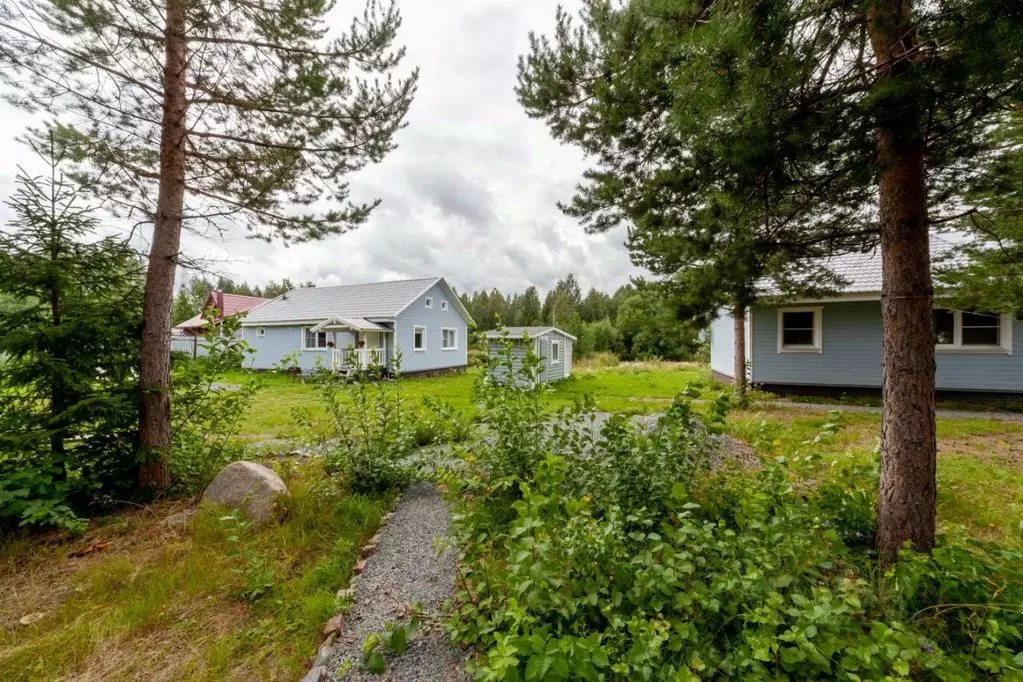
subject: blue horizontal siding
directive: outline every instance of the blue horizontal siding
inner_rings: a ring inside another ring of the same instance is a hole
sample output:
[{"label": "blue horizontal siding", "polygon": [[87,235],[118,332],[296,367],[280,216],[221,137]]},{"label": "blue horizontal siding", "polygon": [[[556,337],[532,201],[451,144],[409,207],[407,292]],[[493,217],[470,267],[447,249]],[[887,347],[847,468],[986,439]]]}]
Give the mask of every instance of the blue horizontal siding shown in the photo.
[{"label": "blue horizontal siding", "polygon": [[[257,326],[244,326],[243,331],[243,339],[257,352],[247,360],[247,366],[254,369],[272,369],[278,366],[284,358],[297,351],[298,365],[305,374],[316,369],[318,359],[324,368],[329,367],[331,359],[329,350],[302,350],[302,326],[270,326],[260,327],[265,330],[263,338],[257,337]],[[338,348],[344,349],[354,346],[355,340],[353,333],[339,332],[328,333],[328,340],[333,340]]]},{"label": "blue horizontal siding", "polygon": [[[397,317],[395,324],[396,346],[401,352],[401,371],[406,372],[416,372],[467,366],[467,322],[457,310],[455,304],[447,295],[444,288],[438,284],[434,286],[417,299]],[[457,337],[457,348],[453,350],[442,349],[442,328],[455,328]],[[414,350],[413,337],[414,326],[426,327],[426,350],[418,352]],[[427,309],[424,302],[427,297],[433,297],[433,307]],[[447,303],[447,310],[441,310],[442,301]]]},{"label": "blue horizontal siding", "polygon": [[[862,302],[839,302],[822,304],[822,353],[778,353],[778,309],[774,307],[756,307],[753,316],[753,381],[759,383],[880,388],[882,368],[882,333],[880,303],[876,301]],[[1023,323],[1015,320],[1013,330],[1013,353],[969,352],[936,352],[936,383],[939,390],[1023,392]]]}]

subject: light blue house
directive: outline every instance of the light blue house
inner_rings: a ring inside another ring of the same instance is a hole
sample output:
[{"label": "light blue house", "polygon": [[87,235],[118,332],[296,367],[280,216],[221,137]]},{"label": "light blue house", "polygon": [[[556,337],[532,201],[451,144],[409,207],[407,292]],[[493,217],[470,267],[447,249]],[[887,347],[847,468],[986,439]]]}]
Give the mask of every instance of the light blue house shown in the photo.
[{"label": "light blue house", "polygon": [[[882,373],[881,260],[879,252],[846,255],[832,259],[829,266],[848,283],[841,291],[827,298],[798,300],[758,305],[748,311],[746,321],[746,355],[748,379],[770,390],[795,391],[818,388],[880,389]],[[936,389],[946,392],[1023,393],[1023,324],[1012,315],[935,308]],[[734,378],[734,320],[726,310],[711,324],[711,367],[716,378],[729,382]]]},{"label": "light blue house", "polygon": [[337,370],[355,365],[364,368],[376,364],[393,371],[396,356],[400,353],[402,374],[412,375],[440,373],[464,369],[467,364],[467,329],[472,320],[453,290],[442,277],[341,286],[294,289],[249,311],[242,323],[242,338],[256,351],[249,364],[253,369],[271,369],[287,357],[294,355],[301,370],[306,374],[319,368]]}]

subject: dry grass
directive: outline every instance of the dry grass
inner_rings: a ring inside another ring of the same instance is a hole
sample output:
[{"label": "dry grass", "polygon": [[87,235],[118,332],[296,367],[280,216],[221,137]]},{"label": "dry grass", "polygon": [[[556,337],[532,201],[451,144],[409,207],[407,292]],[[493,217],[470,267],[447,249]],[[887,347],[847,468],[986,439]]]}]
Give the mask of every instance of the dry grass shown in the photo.
[{"label": "dry grass", "polygon": [[[257,532],[242,530],[242,541],[251,542],[251,553],[238,552],[243,545],[227,540],[232,531],[218,509],[202,509],[186,522],[167,523],[167,519],[195,509],[191,503],[166,501],[99,520],[87,537],[75,539],[59,534],[10,541],[0,546],[0,572],[4,577],[0,598],[0,680],[7,682],[62,679],[79,681],[120,680],[295,680],[311,662],[322,625],[334,612],[336,590],[347,585],[361,543],[375,532],[388,500],[339,495],[310,468],[288,482],[293,492],[286,521]],[[240,597],[248,577],[248,557],[264,558],[274,574],[271,592],[254,602]],[[37,612],[45,614],[38,621],[22,626],[18,619]],[[78,555],[102,540],[106,547]]]}]

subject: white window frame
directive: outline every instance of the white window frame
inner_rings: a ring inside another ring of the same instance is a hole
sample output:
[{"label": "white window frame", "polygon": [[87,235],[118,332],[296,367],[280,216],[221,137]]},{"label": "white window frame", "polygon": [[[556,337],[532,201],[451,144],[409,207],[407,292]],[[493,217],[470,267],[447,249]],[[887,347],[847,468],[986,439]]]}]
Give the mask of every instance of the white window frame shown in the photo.
[{"label": "white window frame", "polygon": [[[779,308],[777,318],[777,353],[823,353],[822,336],[822,306],[805,306],[798,307]],[[784,343],[784,314],[789,313],[804,313],[813,312],[813,335],[814,341],[812,345],[787,346]]]},{"label": "white window frame", "polygon": [[440,304],[440,310],[445,311],[448,309],[448,303],[446,300],[442,300]]},{"label": "white window frame", "polygon": [[256,337],[259,338],[264,338],[265,336],[265,327],[257,327],[256,330]]},{"label": "white window frame", "polygon": [[562,360],[561,345],[561,340],[550,340],[551,356],[551,365],[560,365]]},{"label": "white window frame", "polygon": [[[458,350],[458,328],[442,328],[442,342],[441,347],[443,351],[451,351]],[[451,332],[453,336],[453,345],[449,346],[444,345],[446,332]]]},{"label": "white window frame", "polygon": [[[997,353],[1012,354],[1013,342],[1012,336],[1013,326],[1013,315],[1006,313],[1000,315],[999,345],[975,345],[962,343],[962,310],[952,310],[954,317],[954,342],[950,344],[935,344],[935,350],[942,353]],[[951,310],[947,308],[937,308],[934,310]]]},{"label": "white window frame", "polygon": [[[427,326],[415,325],[413,328],[412,342],[413,340],[413,352],[427,352]],[[416,347],[416,333],[418,330],[422,330],[422,347]]]},{"label": "white window frame", "polygon": [[434,300],[433,297],[427,296],[429,297],[425,297],[425,307],[431,310],[434,306],[433,305]]},{"label": "white window frame", "polygon": [[311,347],[306,345],[306,337],[307,331],[311,331],[311,327],[301,327],[301,351],[325,351],[330,349],[326,344],[330,343],[327,332],[320,330],[313,332],[317,335],[317,339],[319,338],[319,334],[324,334],[324,341],[325,345],[322,347],[317,346]]}]

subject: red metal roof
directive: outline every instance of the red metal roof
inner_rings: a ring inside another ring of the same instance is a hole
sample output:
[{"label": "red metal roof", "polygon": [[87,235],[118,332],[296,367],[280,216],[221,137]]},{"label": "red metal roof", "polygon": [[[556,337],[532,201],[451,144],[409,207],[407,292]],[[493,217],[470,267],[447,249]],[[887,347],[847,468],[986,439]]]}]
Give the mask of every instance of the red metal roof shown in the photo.
[{"label": "red metal roof", "polygon": [[217,320],[221,320],[225,317],[230,317],[249,310],[269,301],[269,299],[251,296],[228,294],[221,291],[210,291],[204,304],[203,311],[191,318],[176,325],[172,330],[172,335],[180,335],[186,330],[192,331],[201,329],[207,324],[204,316],[207,309],[215,308],[220,311]]}]

